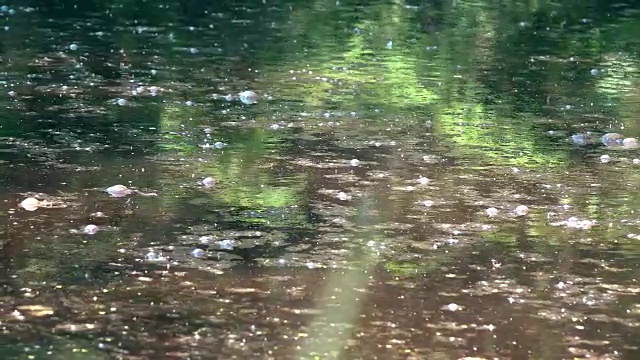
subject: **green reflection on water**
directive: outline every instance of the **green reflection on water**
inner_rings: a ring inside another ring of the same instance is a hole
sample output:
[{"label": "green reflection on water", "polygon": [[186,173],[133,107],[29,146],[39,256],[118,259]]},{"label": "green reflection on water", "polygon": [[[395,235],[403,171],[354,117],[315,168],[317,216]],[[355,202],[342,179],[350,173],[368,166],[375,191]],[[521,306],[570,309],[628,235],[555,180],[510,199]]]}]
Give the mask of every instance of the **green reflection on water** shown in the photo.
[{"label": "green reflection on water", "polygon": [[[177,161],[182,165],[177,168],[170,164],[166,170],[167,182],[176,185],[194,182],[194,174],[199,179],[210,176],[216,178],[217,184],[209,195],[219,206],[231,206],[254,209],[277,208],[300,204],[305,178],[305,174],[292,174],[285,177],[275,174],[273,169],[286,158],[286,153],[280,144],[286,144],[286,135],[261,127],[251,127],[247,129],[223,128],[212,133],[210,138],[206,138],[206,143],[210,145],[218,139],[225,140],[222,148],[201,148],[205,141],[204,134],[194,130],[199,120],[194,120],[193,114],[199,112],[188,107],[180,108],[174,107],[166,110],[161,124],[164,135],[164,139],[159,157],[171,159],[185,158]],[[174,195],[187,192],[174,187],[174,191],[167,191],[162,197],[167,204],[180,200]],[[215,119],[211,120],[205,117],[210,125],[215,125]],[[185,129],[191,129],[187,135],[181,134]]]}]

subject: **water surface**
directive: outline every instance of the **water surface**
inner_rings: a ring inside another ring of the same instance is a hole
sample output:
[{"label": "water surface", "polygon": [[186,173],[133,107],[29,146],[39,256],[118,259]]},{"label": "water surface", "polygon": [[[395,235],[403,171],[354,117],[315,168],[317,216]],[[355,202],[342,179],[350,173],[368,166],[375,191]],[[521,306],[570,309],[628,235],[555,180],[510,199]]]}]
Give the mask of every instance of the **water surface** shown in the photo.
[{"label": "water surface", "polygon": [[[640,232],[638,228],[640,155],[636,149],[598,141],[603,134],[618,132],[622,139],[640,137],[638,122],[638,4],[599,2],[565,5],[555,3],[456,1],[237,1],[221,2],[110,2],[36,1],[2,6],[1,67],[0,162],[3,221],[0,258],[2,351],[7,359],[584,359],[634,359],[638,357]],[[35,197],[43,205],[30,211],[18,205],[26,198]],[[119,197],[104,190],[117,184],[132,191]]]}]

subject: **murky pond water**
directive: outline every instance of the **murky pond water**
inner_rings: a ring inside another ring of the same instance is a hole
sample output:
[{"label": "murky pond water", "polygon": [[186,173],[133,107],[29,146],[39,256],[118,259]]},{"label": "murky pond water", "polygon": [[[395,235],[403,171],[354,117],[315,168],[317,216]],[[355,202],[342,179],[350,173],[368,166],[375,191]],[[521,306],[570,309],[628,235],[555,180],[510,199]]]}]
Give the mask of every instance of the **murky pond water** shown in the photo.
[{"label": "murky pond water", "polygon": [[125,2],[25,1],[0,7],[1,47],[0,183],[4,218],[1,241],[0,350],[6,359],[637,359],[640,354],[640,216],[640,121],[639,4],[598,1],[589,3],[444,1],[330,1],[240,0],[223,2]]}]

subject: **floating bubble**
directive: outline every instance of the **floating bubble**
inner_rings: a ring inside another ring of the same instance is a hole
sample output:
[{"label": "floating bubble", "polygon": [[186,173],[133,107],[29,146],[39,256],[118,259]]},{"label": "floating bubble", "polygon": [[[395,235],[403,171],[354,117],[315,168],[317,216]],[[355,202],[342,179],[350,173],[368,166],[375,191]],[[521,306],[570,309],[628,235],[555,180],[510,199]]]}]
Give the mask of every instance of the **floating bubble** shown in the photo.
[{"label": "floating bubble", "polygon": [[206,187],[211,187],[215,186],[217,182],[215,178],[211,177],[207,177],[202,180],[202,184]]},{"label": "floating bubble", "polygon": [[355,167],[360,165],[360,160],[356,159],[353,159],[350,161],[350,165]]},{"label": "floating bubble", "polygon": [[431,180],[425,177],[421,176],[416,180],[419,184],[423,185],[427,185],[430,181]]},{"label": "floating bubble", "polygon": [[117,100],[116,103],[121,106],[124,106],[128,104],[128,101],[125,99],[124,99],[121,98]]},{"label": "floating bubble", "polygon": [[195,248],[191,253],[192,256],[197,258],[201,258],[206,256],[206,252],[202,249],[198,248]]},{"label": "floating bubble", "polygon": [[525,205],[520,205],[516,207],[515,211],[516,215],[520,216],[524,216],[528,214],[529,212],[529,208]]},{"label": "floating bubble", "polygon": [[34,211],[38,209],[41,205],[41,202],[37,199],[33,197],[30,197],[25,199],[18,205],[28,211]]},{"label": "floating bubble", "polygon": [[589,133],[579,133],[571,136],[570,140],[573,143],[580,146],[584,146],[591,145],[595,143],[595,140],[593,135]]},{"label": "floating bubble", "polygon": [[123,185],[113,185],[115,186],[108,187],[105,191],[114,197],[123,197],[131,194],[133,191]]},{"label": "floating bubble", "polygon": [[497,215],[498,214],[498,210],[494,207],[489,207],[491,208],[487,208],[485,211],[488,216],[493,217]]},{"label": "floating bubble", "polygon": [[88,224],[90,225],[85,226],[84,230],[83,230],[85,234],[87,234],[91,235],[96,234],[99,230],[98,226],[92,224]]},{"label": "floating bubble", "polygon": [[211,236],[202,236],[199,238],[199,242],[203,245],[209,245],[209,244],[213,239],[213,237]]},{"label": "floating bubble", "polygon": [[460,306],[454,303],[452,303],[447,305],[446,305],[445,309],[453,312],[456,311],[460,310],[461,308]]},{"label": "floating bubble", "polygon": [[617,133],[607,133],[602,136],[600,140],[602,144],[608,147],[615,147],[622,146],[624,138],[625,137],[621,134]]},{"label": "floating bubble", "polygon": [[78,49],[78,45],[76,44],[70,44],[69,47],[70,50],[73,51],[77,50]]},{"label": "floating bubble", "polygon": [[592,228],[597,223],[592,220],[580,220],[575,217],[571,217],[566,220],[558,222],[550,223],[551,226],[563,226],[568,228],[577,229],[588,230]]},{"label": "floating bubble", "polygon": [[640,145],[637,138],[633,138],[632,137],[628,138],[625,138],[622,143],[623,147],[630,149],[634,149],[640,147]]},{"label": "floating bubble", "polygon": [[611,161],[612,160],[610,156],[605,154],[599,157],[600,161],[600,162],[605,163],[607,163]]},{"label": "floating bubble", "polygon": [[239,100],[243,103],[249,105],[256,104],[258,101],[258,95],[253,91],[248,90],[242,92],[238,94]]},{"label": "floating bubble", "polygon": [[346,201],[351,199],[352,197],[344,192],[339,192],[337,195],[337,197],[339,200]]},{"label": "floating bubble", "polygon": [[220,249],[227,250],[231,250],[233,249],[235,245],[235,241],[230,239],[226,239],[218,242],[218,245]]}]

